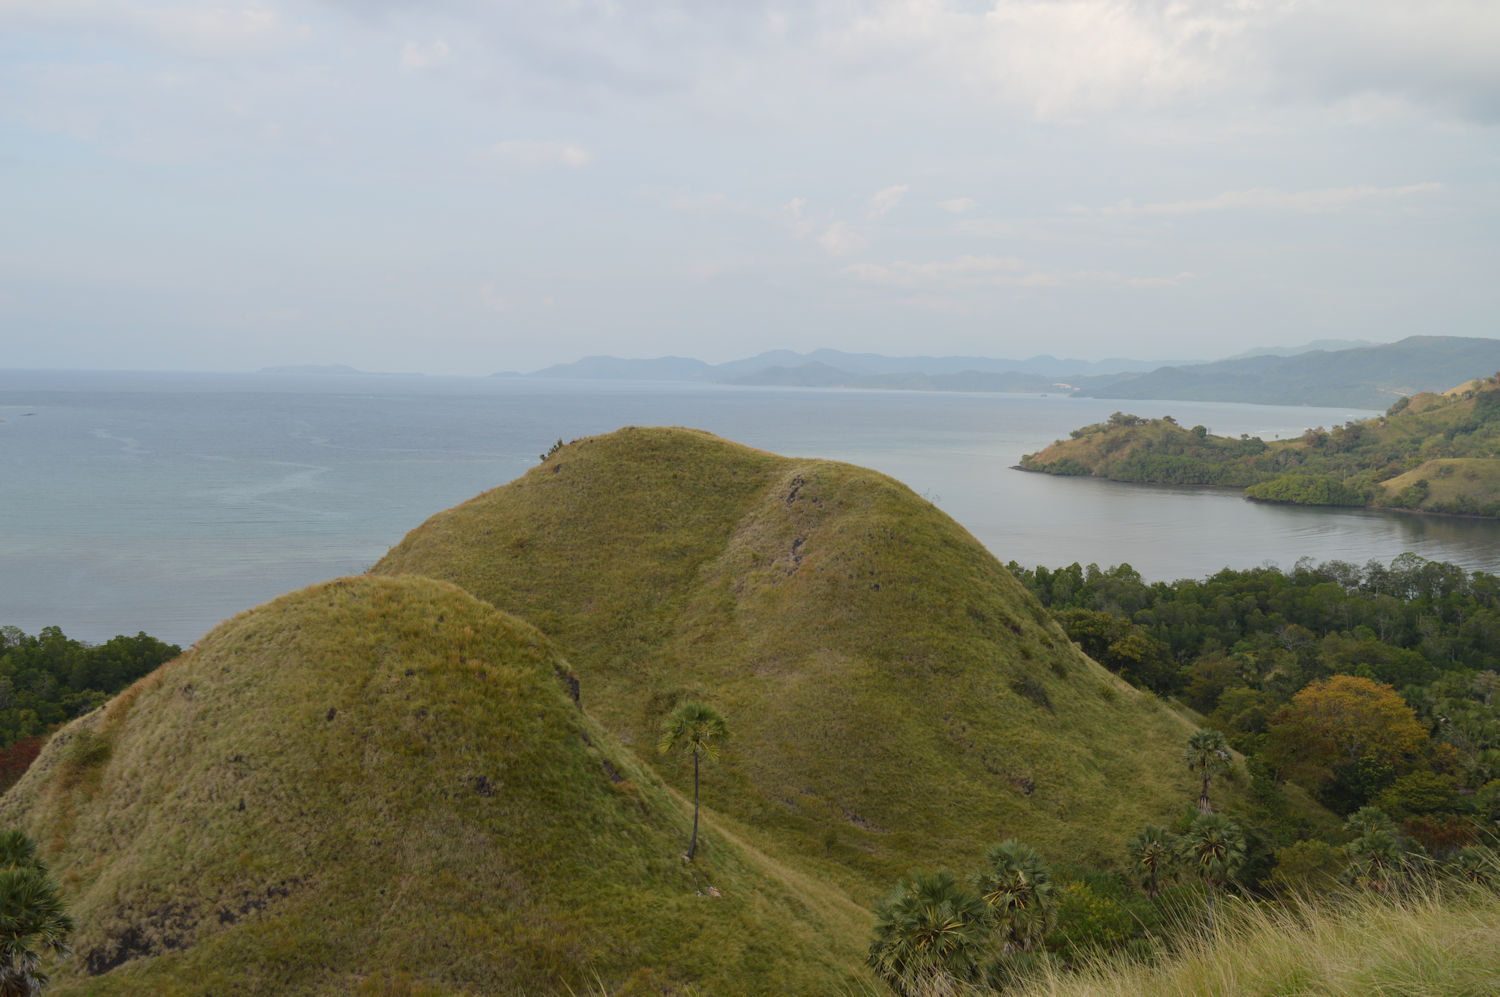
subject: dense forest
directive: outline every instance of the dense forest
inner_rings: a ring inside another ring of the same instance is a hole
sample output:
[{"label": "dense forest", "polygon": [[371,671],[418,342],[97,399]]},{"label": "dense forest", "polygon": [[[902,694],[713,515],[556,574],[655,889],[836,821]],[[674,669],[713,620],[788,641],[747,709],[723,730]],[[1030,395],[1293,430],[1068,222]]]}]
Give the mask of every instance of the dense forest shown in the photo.
[{"label": "dense forest", "polygon": [[133,636],[119,635],[97,646],[66,637],[58,627],[48,627],[32,636],[13,626],[0,627],[0,792],[9,787],[25,770],[40,748],[42,738],[56,727],[99,706],[130,683],[181,653],[181,649],[140,632]]},{"label": "dense forest", "polygon": [[[1094,659],[1144,689],[1182,700],[1248,758],[1250,772],[1274,785],[1296,781],[1332,810],[1345,815],[1373,802],[1404,822],[1409,833],[1433,848],[1474,840],[1500,817],[1500,717],[1492,697],[1500,688],[1493,651],[1500,636],[1500,578],[1407,554],[1386,565],[1301,561],[1288,573],[1272,567],[1222,572],[1201,580],[1147,583],[1130,567],[1011,568]],[[1395,708],[1355,744],[1355,734],[1321,726],[1318,695]],[[1411,737],[1400,744],[1383,742],[1399,727]],[[1421,732],[1397,722],[1409,710]]]},{"label": "dense forest", "polygon": [[1267,442],[1244,434],[1238,439],[1212,435],[1205,426],[1181,427],[1173,418],[1146,419],[1118,411],[1106,422],[1075,429],[1069,439],[1022,458],[1021,468],[1059,475],[1089,475],[1136,483],[1240,487],[1250,499],[1301,504],[1407,509],[1441,514],[1500,516],[1500,374],[1468,383],[1443,394],[1421,394],[1398,400],[1384,416],[1341,426],[1308,428],[1298,439]]}]

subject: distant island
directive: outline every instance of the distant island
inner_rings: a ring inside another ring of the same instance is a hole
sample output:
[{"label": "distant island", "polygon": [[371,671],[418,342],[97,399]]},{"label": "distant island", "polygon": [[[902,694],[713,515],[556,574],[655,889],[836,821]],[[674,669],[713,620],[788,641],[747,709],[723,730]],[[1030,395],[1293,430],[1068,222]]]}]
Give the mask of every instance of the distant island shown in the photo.
[{"label": "distant island", "polygon": [[1202,425],[1184,429],[1171,418],[1147,419],[1117,411],[1108,422],[1084,427],[1040,452],[1022,457],[1021,469],[1058,475],[1103,477],[1115,481],[1170,485],[1196,485],[1243,488],[1248,499],[1295,504],[1399,509],[1441,514],[1500,517],[1500,378],[1499,374],[1464,383],[1441,394],[1423,392],[1397,401],[1384,416],[1330,428],[1310,428],[1297,439],[1269,442],[1245,435],[1237,439],[1212,435]]},{"label": "distant island", "polygon": [[716,365],[685,357],[634,359],[594,356],[521,375],[509,371],[491,376],[508,377],[705,382],[757,386],[1016,393],[1057,393],[1100,398],[1227,401],[1282,405],[1343,406],[1383,410],[1398,398],[1442,390],[1483,370],[1500,370],[1500,339],[1415,335],[1395,343],[1375,345],[1354,341],[1322,341],[1302,347],[1262,348],[1212,363],[1166,366],[1124,358],[1088,361],[1040,355],[1025,360],[959,356],[941,357],[919,356],[897,357],[822,349],[802,354],[782,349]]}]

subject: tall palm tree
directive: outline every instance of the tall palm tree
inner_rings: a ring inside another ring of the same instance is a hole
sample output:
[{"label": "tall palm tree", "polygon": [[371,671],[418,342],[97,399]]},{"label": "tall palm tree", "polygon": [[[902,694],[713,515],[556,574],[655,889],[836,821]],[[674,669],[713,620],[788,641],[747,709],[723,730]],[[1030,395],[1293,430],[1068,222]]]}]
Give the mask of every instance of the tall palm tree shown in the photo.
[{"label": "tall palm tree", "polygon": [[1214,774],[1228,767],[1231,755],[1223,734],[1214,730],[1199,730],[1190,737],[1183,758],[1190,769],[1199,773],[1201,777],[1201,787],[1198,808],[1201,815],[1213,812],[1209,797],[1210,780]]},{"label": "tall palm tree", "polygon": [[35,845],[22,831],[0,832],[0,997],[32,997],[42,991],[49,979],[39,968],[44,954],[49,951],[60,956],[68,954],[67,938],[73,928],[73,923],[59,894],[59,887],[48,877],[44,864],[35,856]]},{"label": "tall palm tree", "polygon": [[1159,878],[1171,867],[1178,838],[1166,829],[1153,825],[1146,825],[1126,846],[1131,861],[1137,872],[1144,874],[1143,887],[1148,897],[1155,898],[1159,893]]},{"label": "tall palm tree", "polygon": [[1054,924],[1056,915],[1048,866],[1036,850],[1012,838],[989,849],[986,855],[987,867],[975,875],[972,881],[989,910],[989,917],[1003,956],[1039,948]]},{"label": "tall palm tree", "polygon": [[1216,893],[1233,879],[1245,861],[1246,856],[1244,836],[1240,828],[1222,814],[1208,813],[1199,815],[1179,843],[1179,858],[1209,887],[1209,922],[1212,929]]},{"label": "tall palm tree", "polygon": [[686,857],[690,860],[695,858],[699,808],[699,770],[701,758],[717,759],[719,747],[729,736],[724,718],[712,708],[699,702],[688,702],[679,705],[664,723],[659,748],[662,753],[687,750],[692,753],[694,768],[694,815],[691,841]]},{"label": "tall palm tree", "polygon": [[961,887],[949,872],[915,873],[903,881],[877,906],[875,936],[868,951],[867,962],[897,993],[913,996],[955,992],[957,984],[976,979],[984,953],[989,920],[985,901]]}]

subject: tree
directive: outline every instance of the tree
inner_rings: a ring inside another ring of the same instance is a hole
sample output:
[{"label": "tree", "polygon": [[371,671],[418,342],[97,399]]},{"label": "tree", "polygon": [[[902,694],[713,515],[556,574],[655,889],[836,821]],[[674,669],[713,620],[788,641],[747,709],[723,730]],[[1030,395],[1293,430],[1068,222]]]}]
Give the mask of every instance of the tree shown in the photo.
[{"label": "tree", "polygon": [[1495,691],[1500,690],[1500,676],[1494,669],[1487,669],[1477,674],[1473,681],[1473,688],[1484,696],[1484,706],[1491,707],[1492,698]]},{"label": "tree", "polygon": [[1309,784],[1327,783],[1340,773],[1361,769],[1374,773],[1403,769],[1430,739],[1427,728],[1420,723],[1411,707],[1389,685],[1354,676],[1336,675],[1325,681],[1315,681],[1299,692],[1270,722],[1266,751],[1267,759],[1285,774]]},{"label": "tree", "polygon": [[1367,806],[1361,808],[1346,820],[1346,827],[1357,836],[1344,847],[1349,861],[1345,873],[1346,879],[1358,886],[1380,893],[1388,892],[1414,877],[1426,863],[1426,857],[1418,846],[1400,833],[1387,815],[1377,807]]},{"label": "tree", "polygon": [[1229,766],[1231,758],[1230,751],[1222,733],[1214,730],[1198,730],[1190,736],[1183,758],[1190,769],[1199,773],[1201,778],[1201,785],[1198,809],[1201,814],[1210,814],[1212,810],[1209,794],[1209,787],[1213,775]]},{"label": "tree", "polygon": [[1243,866],[1246,856],[1244,835],[1239,827],[1222,814],[1204,813],[1196,818],[1179,844],[1179,856],[1185,867],[1191,869],[1209,888],[1209,918],[1212,925],[1214,898],[1217,892],[1229,883]]},{"label": "tree", "polygon": [[867,955],[867,964],[898,993],[911,996],[950,992],[955,982],[971,981],[977,976],[985,951],[988,916],[985,901],[961,887],[947,871],[929,874],[915,873],[903,881],[877,906],[875,934]]},{"label": "tree", "polygon": [[690,860],[695,858],[699,807],[699,770],[701,758],[717,759],[719,747],[729,736],[724,718],[712,708],[696,701],[680,704],[664,723],[659,748],[660,752],[689,751],[693,757],[694,775],[694,817],[691,841],[686,857]]},{"label": "tree", "polygon": [[1176,836],[1165,829],[1154,825],[1148,825],[1127,843],[1126,848],[1133,868],[1144,877],[1142,885],[1148,897],[1155,898],[1159,893],[1159,878],[1170,869],[1178,842]]},{"label": "tree", "polygon": [[1036,850],[1013,839],[1007,839],[986,852],[987,867],[974,876],[972,882],[988,908],[990,924],[1003,956],[1039,948],[1055,922],[1056,913],[1048,865]]},{"label": "tree", "polygon": [[68,954],[67,938],[73,928],[73,923],[60,896],[58,885],[48,877],[45,866],[36,855],[34,843],[20,830],[0,832],[0,997],[30,997],[40,993],[49,980],[39,967],[44,954],[48,952],[61,956]]}]

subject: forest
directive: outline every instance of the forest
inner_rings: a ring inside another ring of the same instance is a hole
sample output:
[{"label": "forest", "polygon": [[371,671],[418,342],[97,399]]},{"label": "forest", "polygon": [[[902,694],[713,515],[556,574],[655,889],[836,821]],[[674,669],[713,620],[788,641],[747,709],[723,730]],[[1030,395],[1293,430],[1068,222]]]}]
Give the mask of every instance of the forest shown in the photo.
[{"label": "forest", "polygon": [[11,786],[35,757],[45,736],[61,724],[96,708],[131,683],[182,652],[178,645],[167,644],[142,632],[132,636],[120,635],[96,645],[69,638],[58,627],[47,627],[32,636],[11,625],[0,628],[0,793]]},{"label": "forest", "polygon": [[[1388,564],[1300,561],[1287,573],[1273,567],[1222,571],[1205,579],[1147,583],[1131,566],[1008,567],[1091,657],[1140,689],[1176,703],[1201,729],[1184,740],[1183,760],[1201,779],[1201,793],[1167,826],[1144,825],[1119,843],[1123,865],[1107,870],[1058,855],[1049,863],[1032,844],[1008,839],[990,847],[984,865],[966,878],[942,871],[915,872],[894,887],[879,908],[868,964],[896,993],[919,994],[949,984],[955,993],[1052,992],[1058,969],[1091,971],[1109,953],[1145,966],[1191,942],[1221,896],[1299,902],[1295,898],[1338,897],[1362,918],[1381,911],[1360,898],[1380,898],[1399,909],[1447,883],[1489,888],[1497,881],[1495,826],[1500,814],[1500,685],[1492,650],[1500,630],[1500,578],[1405,554]],[[1223,784],[1236,782],[1249,791],[1226,804]],[[1242,942],[1252,934],[1239,921],[1231,936]]]}]

